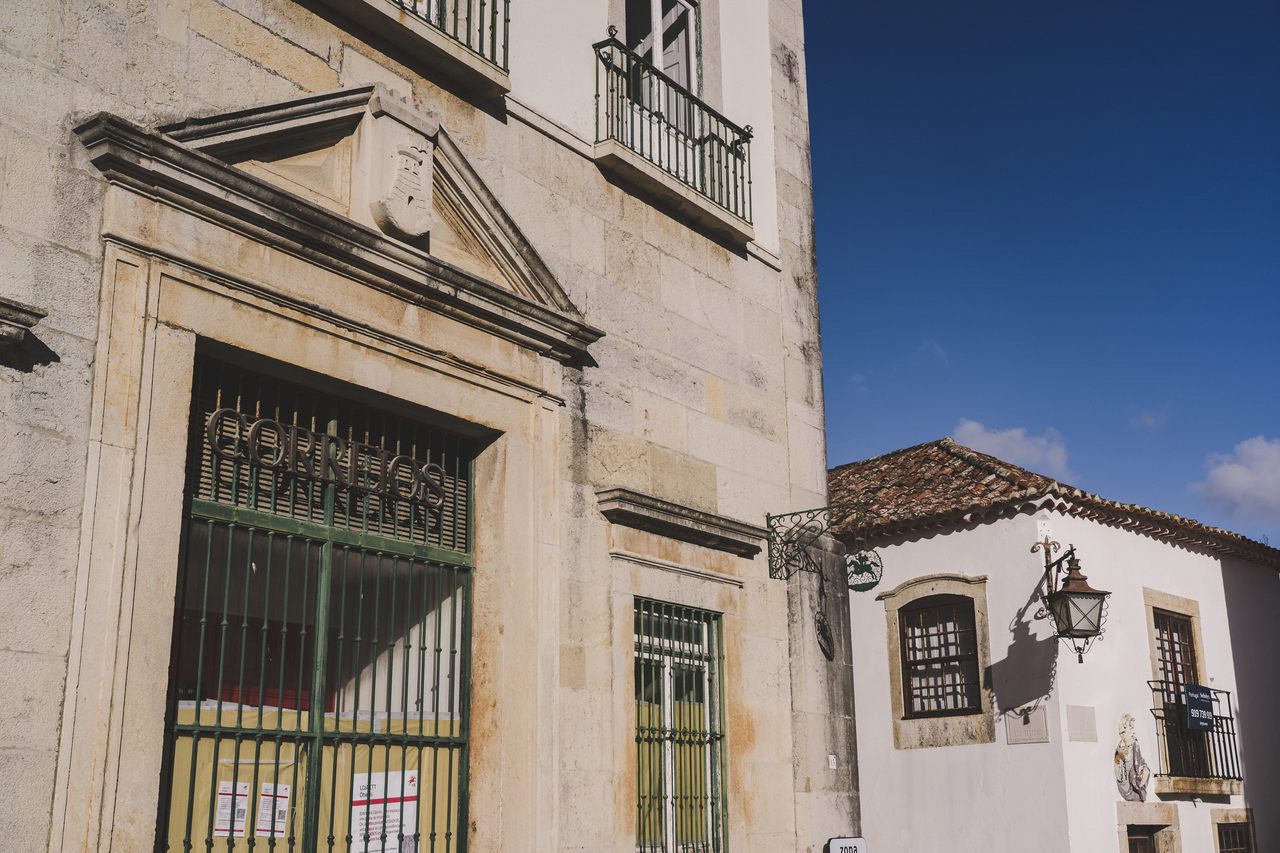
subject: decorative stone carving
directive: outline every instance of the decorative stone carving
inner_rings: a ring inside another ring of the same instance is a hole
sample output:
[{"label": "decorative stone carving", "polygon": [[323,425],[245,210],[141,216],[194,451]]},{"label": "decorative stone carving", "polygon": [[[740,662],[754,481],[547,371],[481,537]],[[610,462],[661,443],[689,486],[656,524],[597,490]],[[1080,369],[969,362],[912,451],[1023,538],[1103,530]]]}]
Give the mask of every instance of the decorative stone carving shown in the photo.
[{"label": "decorative stone carving", "polygon": [[432,188],[433,144],[424,138],[396,145],[383,155],[382,174],[377,177],[380,192],[371,203],[371,210],[374,221],[385,233],[398,238],[412,240],[421,238],[429,233],[432,220]]},{"label": "decorative stone carving", "polygon": [[46,316],[44,311],[17,301],[0,297],[0,352],[17,346],[25,337],[29,329]]},{"label": "decorative stone carving", "polygon": [[1145,800],[1151,772],[1141,753],[1136,736],[1135,721],[1131,714],[1123,714],[1120,720],[1119,729],[1119,739],[1114,758],[1114,769],[1117,787],[1123,799],[1127,801],[1141,802]]}]

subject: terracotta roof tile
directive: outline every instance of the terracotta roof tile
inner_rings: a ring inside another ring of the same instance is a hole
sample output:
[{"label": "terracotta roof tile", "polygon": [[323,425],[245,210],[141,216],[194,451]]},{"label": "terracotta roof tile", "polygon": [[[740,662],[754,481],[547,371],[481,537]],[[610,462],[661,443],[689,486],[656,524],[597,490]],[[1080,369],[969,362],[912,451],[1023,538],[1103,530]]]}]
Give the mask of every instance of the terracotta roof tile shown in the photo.
[{"label": "terracotta roof tile", "polygon": [[1045,507],[1218,553],[1229,553],[1269,566],[1280,567],[1280,551],[1233,532],[1141,506],[1113,501],[969,448],[948,437],[831,469],[828,474],[829,500],[833,506],[846,507],[846,512],[835,512],[832,533],[840,538],[871,542],[892,535],[929,528],[949,527]]}]

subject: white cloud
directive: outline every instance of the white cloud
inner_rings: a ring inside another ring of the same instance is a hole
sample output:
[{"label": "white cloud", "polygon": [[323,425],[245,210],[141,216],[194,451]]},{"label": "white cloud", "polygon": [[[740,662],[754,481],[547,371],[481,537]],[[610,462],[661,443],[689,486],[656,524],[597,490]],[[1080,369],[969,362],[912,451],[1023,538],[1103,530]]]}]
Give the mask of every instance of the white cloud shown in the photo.
[{"label": "white cloud", "polygon": [[954,430],[954,438],[961,444],[1045,475],[1064,480],[1076,480],[1076,475],[1068,468],[1068,453],[1062,438],[1056,430],[1049,429],[1042,435],[1031,435],[1022,427],[1003,430],[990,430],[980,423],[969,419],[961,419]]},{"label": "white cloud", "polygon": [[1260,435],[1238,442],[1231,454],[1213,454],[1206,458],[1208,469],[1205,479],[1195,485],[1194,489],[1212,505],[1241,519],[1255,519],[1280,523],[1280,439],[1268,439]]},{"label": "white cloud", "polygon": [[868,380],[868,374],[859,372],[851,375],[847,378],[846,385],[856,393],[863,394],[868,393],[869,389]]},{"label": "white cloud", "polygon": [[1131,406],[1129,412],[1129,426],[1136,430],[1153,430],[1164,426],[1169,420],[1170,416],[1168,406],[1152,410]]},{"label": "white cloud", "polygon": [[947,352],[943,346],[935,340],[927,339],[921,342],[917,349],[919,353],[935,360],[945,366],[950,366],[949,357]]}]

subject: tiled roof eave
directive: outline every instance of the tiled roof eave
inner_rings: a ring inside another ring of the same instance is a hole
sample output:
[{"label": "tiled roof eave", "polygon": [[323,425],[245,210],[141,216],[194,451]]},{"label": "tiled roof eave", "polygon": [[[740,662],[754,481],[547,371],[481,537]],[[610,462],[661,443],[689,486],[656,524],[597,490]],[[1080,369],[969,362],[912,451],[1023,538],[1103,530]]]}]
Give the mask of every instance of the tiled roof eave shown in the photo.
[{"label": "tiled roof eave", "polygon": [[1048,489],[1028,488],[997,501],[973,505],[962,509],[901,519],[887,519],[849,527],[836,534],[842,541],[872,544],[905,535],[992,521],[1000,518],[1047,509],[1140,533],[1161,540],[1218,554],[1238,557],[1280,570],[1280,551],[1237,534],[1140,506],[1111,501],[1080,489],[1053,482]]}]

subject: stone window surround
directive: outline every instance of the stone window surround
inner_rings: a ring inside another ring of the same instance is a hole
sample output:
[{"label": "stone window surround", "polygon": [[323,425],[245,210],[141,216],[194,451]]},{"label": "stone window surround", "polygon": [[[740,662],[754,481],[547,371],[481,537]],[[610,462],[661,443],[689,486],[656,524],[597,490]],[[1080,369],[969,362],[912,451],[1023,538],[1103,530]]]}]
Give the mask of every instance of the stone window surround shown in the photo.
[{"label": "stone window surround", "polygon": [[981,691],[981,710],[975,714],[907,719],[905,715],[899,612],[903,606],[929,596],[947,594],[964,596],[973,600],[979,674],[985,674],[991,664],[989,628],[986,595],[987,575],[971,576],[955,573],[934,573],[911,579],[876,597],[885,604],[894,744],[896,749],[907,749],[994,743],[995,726],[991,691],[984,685]]},{"label": "stone window surround", "polygon": [[[400,316],[386,307],[395,295],[361,290],[347,278],[355,319],[319,311],[291,296],[292,265],[262,261],[262,280],[211,274],[168,257],[186,250],[184,240],[195,231],[181,225],[147,232],[150,216],[124,217],[134,209],[114,187],[104,223],[106,237],[102,312],[98,339],[83,533],[50,849],[145,849],[153,844],[167,684],[188,436],[187,419],[168,414],[188,412],[197,341],[213,341],[276,362],[295,363],[349,385],[366,387],[428,409],[450,400],[449,414],[499,435],[476,463],[477,500],[499,523],[477,526],[476,565],[502,565],[520,573],[517,579],[478,572],[476,594],[500,601],[507,632],[476,624],[477,654],[490,654],[531,629],[539,610],[516,604],[514,590],[536,587],[538,574],[551,569],[537,558],[541,516],[523,484],[546,472],[547,459],[555,459],[558,373],[548,370],[545,390],[530,389],[512,369],[497,365],[482,374],[418,349],[400,329],[375,336],[359,323],[369,316]],[[511,761],[500,735],[473,747],[471,797],[476,808],[523,794],[502,788],[501,774],[475,769]],[[476,701],[515,706],[544,691],[530,672],[516,672]],[[208,222],[200,244],[221,248],[217,226]],[[314,271],[319,288],[342,276],[317,266]],[[143,252],[122,242],[138,245],[151,238],[163,244]],[[541,451],[510,454],[512,444]],[[231,268],[242,262],[229,252]],[[187,214],[174,209],[169,221]]]},{"label": "stone window surround", "polygon": [[1171,803],[1154,803],[1121,801],[1116,803],[1117,811],[1117,831],[1120,853],[1128,853],[1128,830],[1130,826],[1158,826],[1163,827],[1156,835],[1159,853],[1181,853],[1182,849],[1177,807]]},{"label": "stone window surround", "polygon": [[[1154,618],[1155,610],[1159,609],[1188,617],[1191,621],[1194,645],[1199,678],[1202,684],[1208,684],[1207,660],[1204,653],[1202,624],[1199,601],[1144,587],[1143,592],[1152,680],[1159,680],[1159,654]],[[1242,794],[1244,785],[1238,780],[1204,779],[1156,775],[1154,790],[1157,795],[1183,795],[1227,796]]]},{"label": "stone window surround", "polygon": [[1253,819],[1253,810],[1250,806],[1241,808],[1213,808],[1210,813],[1213,827],[1214,847],[1215,853],[1221,853],[1220,843],[1218,833],[1218,825],[1225,823],[1247,823],[1249,827],[1250,839],[1253,850],[1257,850],[1256,828]]}]

